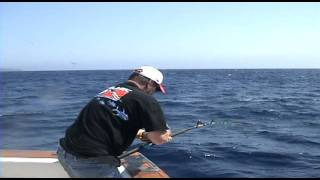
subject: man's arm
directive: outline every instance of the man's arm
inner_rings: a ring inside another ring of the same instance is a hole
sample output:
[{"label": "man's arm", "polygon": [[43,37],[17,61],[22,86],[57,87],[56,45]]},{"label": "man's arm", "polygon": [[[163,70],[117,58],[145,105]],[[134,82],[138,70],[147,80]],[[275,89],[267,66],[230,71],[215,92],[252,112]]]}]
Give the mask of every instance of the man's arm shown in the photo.
[{"label": "man's arm", "polygon": [[168,142],[173,139],[172,138],[171,136],[172,134],[170,130],[164,131],[157,131],[145,132],[145,130],[141,129],[140,129],[137,134],[137,136],[140,140],[145,141],[150,141],[154,144],[158,145],[163,144]]}]

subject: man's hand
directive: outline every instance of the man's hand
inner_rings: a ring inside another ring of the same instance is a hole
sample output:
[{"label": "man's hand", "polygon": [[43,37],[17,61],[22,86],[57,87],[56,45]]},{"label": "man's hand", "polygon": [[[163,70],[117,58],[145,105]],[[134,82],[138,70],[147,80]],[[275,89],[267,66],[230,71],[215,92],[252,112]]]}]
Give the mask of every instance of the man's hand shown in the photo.
[{"label": "man's hand", "polygon": [[165,130],[167,131],[155,131],[147,132],[147,136],[150,141],[154,144],[158,145],[166,143],[172,140],[172,136],[170,135],[172,135],[170,130]]},{"label": "man's hand", "polygon": [[162,135],[162,138],[167,142],[171,141],[172,139],[172,134],[171,130],[168,129],[165,134]]},{"label": "man's hand", "polygon": [[137,138],[141,140],[142,141],[148,142],[152,142],[154,144],[158,145],[166,143],[172,140],[172,134],[170,130],[162,131],[164,132],[159,131],[155,131],[147,132],[143,129],[140,129],[137,134]]}]

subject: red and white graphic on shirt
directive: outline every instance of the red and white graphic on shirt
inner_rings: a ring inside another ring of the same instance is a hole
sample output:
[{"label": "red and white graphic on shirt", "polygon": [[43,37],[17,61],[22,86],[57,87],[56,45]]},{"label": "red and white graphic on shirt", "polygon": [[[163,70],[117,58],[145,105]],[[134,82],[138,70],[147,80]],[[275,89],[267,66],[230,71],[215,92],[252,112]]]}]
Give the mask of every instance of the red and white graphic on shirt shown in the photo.
[{"label": "red and white graphic on shirt", "polygon": [[100,97],[104,97],[115,101],[121,100],[119,99],[124,96],[130,92],[131,91],[133,90],[131,90],[126,88],[120,87],[111,87],[107,89],[99,94]]}]

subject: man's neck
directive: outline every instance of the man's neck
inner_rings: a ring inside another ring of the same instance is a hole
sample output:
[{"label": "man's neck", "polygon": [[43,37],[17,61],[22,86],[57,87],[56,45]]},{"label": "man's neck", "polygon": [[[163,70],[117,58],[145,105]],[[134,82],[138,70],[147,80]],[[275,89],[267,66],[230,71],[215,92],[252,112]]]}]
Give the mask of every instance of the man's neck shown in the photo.
[{"label": "man's neck", "polygon": [[132,80],[128,80],[126,81],[134,84],[141,90],[143,90],[142,86],[138,83]]}]

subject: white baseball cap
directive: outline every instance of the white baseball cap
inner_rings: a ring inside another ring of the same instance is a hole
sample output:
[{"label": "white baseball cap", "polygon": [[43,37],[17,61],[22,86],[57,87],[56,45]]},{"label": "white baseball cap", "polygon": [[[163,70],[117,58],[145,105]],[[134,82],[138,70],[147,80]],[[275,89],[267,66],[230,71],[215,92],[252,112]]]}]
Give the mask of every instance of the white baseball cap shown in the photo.
[{"label": "white baseball cap", "polygon": [[135,72],[154,81],[155,82],[159,85],[159,89],[164,95],[166,92],[164,86],[162,83],[163,81],[163,74],[157,69],[151,66],[142,66],[137,69],[134,70],[134,72]]}]

